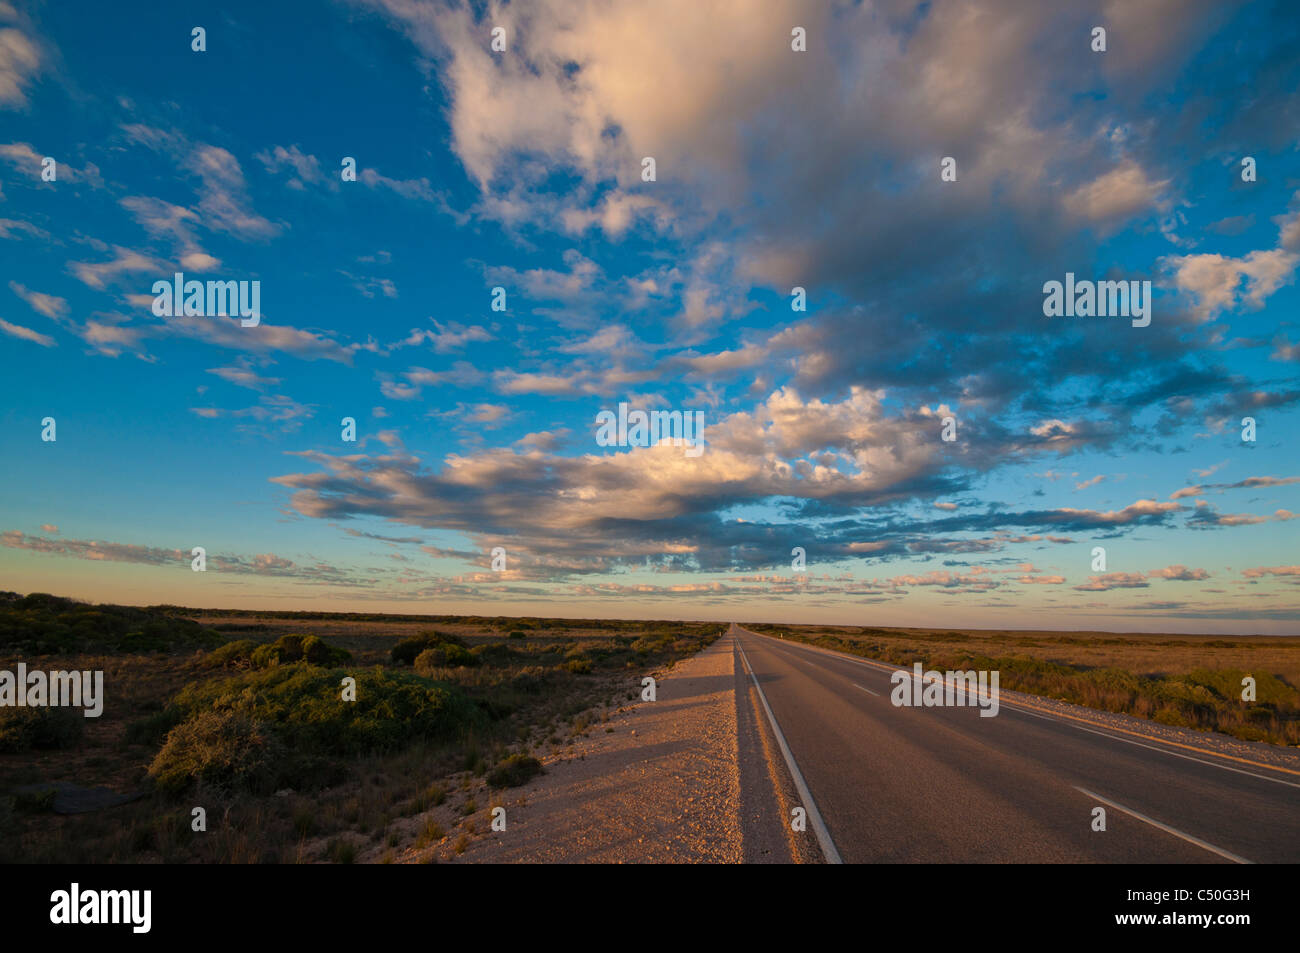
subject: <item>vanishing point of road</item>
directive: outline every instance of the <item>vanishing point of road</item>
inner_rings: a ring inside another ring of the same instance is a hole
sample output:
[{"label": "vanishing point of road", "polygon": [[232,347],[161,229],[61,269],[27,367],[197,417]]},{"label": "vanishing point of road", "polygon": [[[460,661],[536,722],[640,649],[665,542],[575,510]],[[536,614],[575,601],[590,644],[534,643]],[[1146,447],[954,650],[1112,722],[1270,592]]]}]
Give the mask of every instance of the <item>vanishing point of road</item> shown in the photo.
[{"label": "vanishing point of road", "polygon": [[[777,769],[787,772],[807,817],[807,837],[815,837],[824,859],[832,862],[1203,863],[1292,863],[1300,861],[1300,762],[1289,768],[1098,724],[1032,704],[1032,697],[1003,691],[996,717],[980,717],[979,707],[898,707],[890,701],[895,666],[750,632],[733,624],[727,633],[737,655],[737,685],[744,678],[757,723],[775,744],[767,745]],[[1094,810],[1105,809],[1106,831],[1094,831]]]}]

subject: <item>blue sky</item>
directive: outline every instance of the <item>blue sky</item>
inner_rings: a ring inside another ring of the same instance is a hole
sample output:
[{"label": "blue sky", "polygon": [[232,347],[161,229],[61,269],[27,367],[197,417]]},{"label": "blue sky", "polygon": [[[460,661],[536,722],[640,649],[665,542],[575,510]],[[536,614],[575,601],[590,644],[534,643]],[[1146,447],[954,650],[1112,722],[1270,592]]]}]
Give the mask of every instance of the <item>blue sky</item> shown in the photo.
[{"label": "blue sky", "polygon": [[[0,586],[105,601],[271,608],[1220,632],[1299,632],[1300,453],[1295,447],[1300,349],[1300,18],[1283,3],[857,3],[541,2],[519,5],[376,0],[357,3],[0,5],[0,453]],[[261,324],[220,316],[156,317],[151,286],[181,270],[190,279],[260,281]],[[619,406],[704,413],[706,448],[598,445],[595,415]],[[1151,319],[1044,316],[1043,284],[1084,279],[1152,282]],[[191,547],[207,550],[207,572],[191,571]],[[357,442],[341,440],[341,418],[356,418]],[[792,288],[806,289],[807,311],[791,310]],[[43,418],[56,419],[57,440],[41,440]],[[956,159],[956,181],[941,179],[943,157]]]}]

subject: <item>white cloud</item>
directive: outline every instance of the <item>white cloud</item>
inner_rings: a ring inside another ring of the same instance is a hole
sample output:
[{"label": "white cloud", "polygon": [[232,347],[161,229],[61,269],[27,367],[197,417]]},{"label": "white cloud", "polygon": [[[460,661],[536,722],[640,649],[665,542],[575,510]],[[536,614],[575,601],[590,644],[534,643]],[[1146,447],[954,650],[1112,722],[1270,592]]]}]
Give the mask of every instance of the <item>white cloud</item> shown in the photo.
[{"label": "white cloud", "polygon": [[30,86],[41,65],[41,56],[38,48],[26,34],[15,28],[0,29],[0,108],[20,108],[27,105],[26,88]]},{"label": "white cloud", "polygon": [[96,290],[103,290],[109,282],[116,281],[120,275],[150,273],[156,276],[170,273],[167,263],[151,256],[131,249],[116,245],[111,247],[115,258],[105,262],[69,262],[69,267],[77,278],[84,284]]},{"label": "white cloud", "polygon": [[1167,180],[1158,182],[1150,180],[1140,165],[1131,160],[1125,160],[1120,166],[1079,187],[1065,197],[1064,206],[1071,214],[1094,223],[1115,223],[1145,211],[1155,209],[1161,204],[1160,195],[1169,184]]},{"label": "white cloud", "polygon": [[0,318],[0,330],[13,337],[33,342],[45,347],[55,347],[56,343],[53,338],[28,328],[10,323]]},{"label": "white cloud", "polygon": [[65,317],[69,310],[68,302],[64,299],[53,295],[32,291],[15,281],[9,281],[9,288],[35,311],[51,319],[58,321]]},{"label": "white cloud", "polygon": [[1167,257],[1161,262],[1173,272],[1173,286],[1194,300],[1193,312],[1200,321],[1207,321],[1222,312],[1231,310],[1240,305],[1252,308],[1261,308],[1268,297],[1293,279],[1300,255],[1280,248],[1271,250],[1254,251],[1239,259],[1214,253]]}]

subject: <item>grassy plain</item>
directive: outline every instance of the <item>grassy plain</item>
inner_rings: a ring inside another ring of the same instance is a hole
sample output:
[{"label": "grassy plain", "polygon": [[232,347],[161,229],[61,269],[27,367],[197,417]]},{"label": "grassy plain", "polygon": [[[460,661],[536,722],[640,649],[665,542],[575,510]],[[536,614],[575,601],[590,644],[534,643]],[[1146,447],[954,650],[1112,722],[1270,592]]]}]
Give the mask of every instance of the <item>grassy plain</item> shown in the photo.
[{"label": "grassy plain", "polygon": [[[0,862],[341,862],[453,857],[488,830],[496,793],[538,773],[541,758],[558,753],[640,694],[642,676],[668,667],[711,643],[723,626],[698,623],[244,612],[92,606],[48,596],[0,595],[0,669],[103,670],[106,700],[102,717],[91,719],[72,709],[0,709]],[[57,781],[141,795],[132,803],[81,814],[54,813],[54,793],[41,787]],[[194,831],[194,808],[204,809],[206,831]],[[346,678],[355,680],[355,700],[345,700]]]}]

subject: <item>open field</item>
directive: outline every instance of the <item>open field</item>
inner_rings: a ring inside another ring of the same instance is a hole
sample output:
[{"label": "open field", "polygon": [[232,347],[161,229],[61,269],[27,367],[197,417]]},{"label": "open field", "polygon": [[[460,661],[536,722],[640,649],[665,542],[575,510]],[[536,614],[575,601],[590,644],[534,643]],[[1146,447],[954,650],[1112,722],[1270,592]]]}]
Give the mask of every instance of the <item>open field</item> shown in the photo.
[{"label": "open field", "polygon": [[[1080,632],[877,628],[751,624],[749,629],[908,667],[919,661],[928,669],[1000,671],[1001,688],[1052,697],[1098,709],[1144,717],[1168,725],[1220,732],[1242,739],[1300,746],[1300,639],[1253,636],[1238,637]],[[1256,680],[1257,695],[1254,702],[1242,701],[1242,679],[1249,675]]]},{"label": "open field", "polygon": [[[549,790],[542,765],[606,750],[612,718],[638,702],[642,676],[663,673],[716,640],[722,627],[713,623],[230,611],[90,605],[40,594],[0,594],[0,671],[103,671],[103,715],[85,719],[80,708],[0,707],[0,862],[433,862],[482,853],[475,842],[490,835],[494,806],[525,807],[532,792]],[[1300,640],[1274,638],[802,626],[752,624],[753,631],[904,666],[1000,671],[1002,688],[1274,745],[1300,746]],[[621,738],[632,772],[643,771],[645,739]],[[659,805],[673,830],[678,812],[700,807],[671,799]],[[1257,680],[1257,700],[1242,702],[1240,684],[1247,674]],[[196,807],[205,811],[207,831],[192,829]],[[730,754],[709,767],[727,776]],[[768,690],[784,692],[794,673]]]},{"label": "open field", "polygon": [[[104,671],[104,715],[85,719],[80,709],[0,709],[0,862],[232,862],[397,861],[417,850],[424,860],[455,856],[488,830],[490,810],[502,791],[537,772],[537,759],[558,753],[638,694],[642,676],[667,669],[717,638],[719,625],[529,619],[218,612],[159,607],[146,610],[85,605],[42,595],[10,596],[0,606],[0,669]],[[54,781],[139,796],[129,803],[79,814],[55,814]],[[191,830],[195,807],[205,809],[209,834]],[[345,701],[340,687],[345,677],[356,679],[356,701]]]}]

